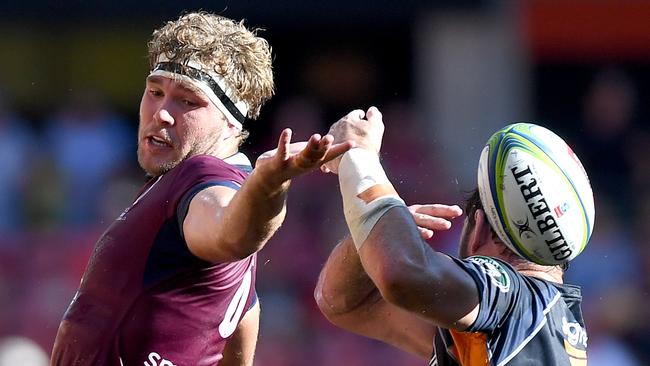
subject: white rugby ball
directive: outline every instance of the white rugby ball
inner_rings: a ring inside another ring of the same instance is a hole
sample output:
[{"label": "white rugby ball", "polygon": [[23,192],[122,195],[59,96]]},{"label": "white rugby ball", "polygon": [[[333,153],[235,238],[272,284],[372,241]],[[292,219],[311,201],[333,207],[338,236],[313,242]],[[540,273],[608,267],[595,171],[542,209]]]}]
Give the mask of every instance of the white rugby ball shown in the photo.
[{"label": "white rugby ball", "polygon": [[478,170],[478,187],[482,205],[491,225],[499,237],[509,248],[522,257],[539,264],[554,265],[566,263],[582,252],[590,239],[594,223],[594,198],[587,174],[578,158],[564,140],[548,129],[531,123],[517,123],[507,126],[492,135],[481,153]]}]

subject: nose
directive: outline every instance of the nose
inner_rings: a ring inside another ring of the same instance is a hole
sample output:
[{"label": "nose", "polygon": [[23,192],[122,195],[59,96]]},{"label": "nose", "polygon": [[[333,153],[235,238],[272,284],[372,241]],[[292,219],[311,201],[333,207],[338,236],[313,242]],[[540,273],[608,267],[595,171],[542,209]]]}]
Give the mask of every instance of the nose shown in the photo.
[{"label": "nose", "polygon": [[154,114],[154,120],[159,123],[163,123],[171,125],[173,125],[175,121],[173,117],[165,107],[164,105],[161,105]]}]

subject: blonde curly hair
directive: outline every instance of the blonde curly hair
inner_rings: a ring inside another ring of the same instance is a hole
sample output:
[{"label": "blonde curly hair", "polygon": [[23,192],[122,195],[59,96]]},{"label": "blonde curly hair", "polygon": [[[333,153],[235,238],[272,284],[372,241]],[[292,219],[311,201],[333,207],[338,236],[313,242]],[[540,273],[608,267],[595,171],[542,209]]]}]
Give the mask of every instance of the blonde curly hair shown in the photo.
[{"label": "blonde curly hair", "polygon": [[183,15],[177,20],[168,22],[163,26],[153,32],[153,36],[148,45],[148,54],[150,69],[154,67],[160,55],[163,55],[172,62],[185,65],[192,59],[222,76],[235,91],[235,96],[249,105],[247,117],[254,120],[258,117],[261,107],[274,93],[271,48],[266,40],[256,35],[257,29],[250,30],[245,27],[243,20],[239,22],[217,15],[201,11]]}]

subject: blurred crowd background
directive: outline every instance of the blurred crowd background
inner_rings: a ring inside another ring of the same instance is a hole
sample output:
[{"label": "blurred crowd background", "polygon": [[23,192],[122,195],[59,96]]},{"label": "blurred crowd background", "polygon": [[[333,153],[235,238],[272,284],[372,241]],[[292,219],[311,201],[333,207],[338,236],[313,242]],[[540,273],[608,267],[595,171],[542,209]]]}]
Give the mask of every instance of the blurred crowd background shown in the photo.
[{"label": "blurred crowd background", "polygon": [[[589,338],[589,365],[650,365],[650,200],[650,1],[636,0],[417,1],[360,0],[296,1],[182,1],[174,5],[155,2],[11,1],[0,2],[0,339],[0,365],[46,365],[59,321],[75,291],[96,238],[133,199],[144,178],[135,158],[138,105],[147,73],[146,44],[152,30],[186,10],[202,9],[245,20],[273,45],[277,95],[263,108],[261,118],[249,125],[251,136],[243,148],[252,159],[275,146],[282,127],[293,127],[296,139],[327,131],[329,125],[351,110],[377,105],[384,114],[386,130],[382,157],[395,185],[408,203],[459,203],[474,185],[479,152],[491,133],[509,122],[532,121],[555,130],[571,144],[590,174],[596,201],[596,226],[587,250],[571,264],[565,279],[582,286]],[[318,312],[312,293],[320,269],[330,250],[345,233],[336,177],[317,173],[293,181],[286,224],[260,254],[258,288],[262,306],[262,323],[256,366],[425,365],[414,357],[331,326]],[[450,232],[436,234],[430,245],[453,254],[462,222],[459,218]]]}]

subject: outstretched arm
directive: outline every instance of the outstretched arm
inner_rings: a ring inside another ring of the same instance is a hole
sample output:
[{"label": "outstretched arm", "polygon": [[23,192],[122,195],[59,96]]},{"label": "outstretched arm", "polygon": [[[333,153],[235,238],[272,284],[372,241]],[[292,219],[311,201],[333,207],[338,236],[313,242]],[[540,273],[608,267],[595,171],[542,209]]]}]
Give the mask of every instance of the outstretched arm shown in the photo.
[{"label": "outstretched arm", "polygon": [[432,250],[421,238],[412,216],[393,188],[385,174],[378,157],[384,128],[381,113],[372,106],[365,115],[363,111],[354,111],[332,126],[330,131],[337,140],[353,140],[359,148],[346,153],[342,159],[337,159],[326,165],[325,170],[338,173],[345,214],[362,266],[387,302],[425,318],[442,327],[463,330],[473,323],[478,313],[478,293],[475,281],[446,255]]},{"label": "outstretched arm", "polygon": [[348,150],[352,145],[348,142],[334,144],[332,136],[313,135],[307,143],[291,144],[291,130],[287,129],[281,133],[277,149],[260,156],[254,170],[242,186],[238,192],[228,187],[217,186],[208,188],[198,193],[191,201],[188,212],[183,224],[183,232],[190,251],[198,257],[211,262],[220,262],[241,259],[261,249],[281,224],[285,217],[287,192],[292,178],[311,171]]},{"label": "outstretched arm", "polygon": [[[434,324],[412,313],[385,301],[372,281],[365,272],[352,240],[348,237],[334,248],[321,272],[315,291],[315,297],[320,310],[330,322],[342,328],[392,345],[403,350],[427,359],[431,357],[435,328]],[[452,226],[450,220],[460,215],[461,211],[457,206],[435,205],[412,205],[409,209],[417,224],[421,236],[425,239],[430,239],[435,231],[446,230]]]}]

